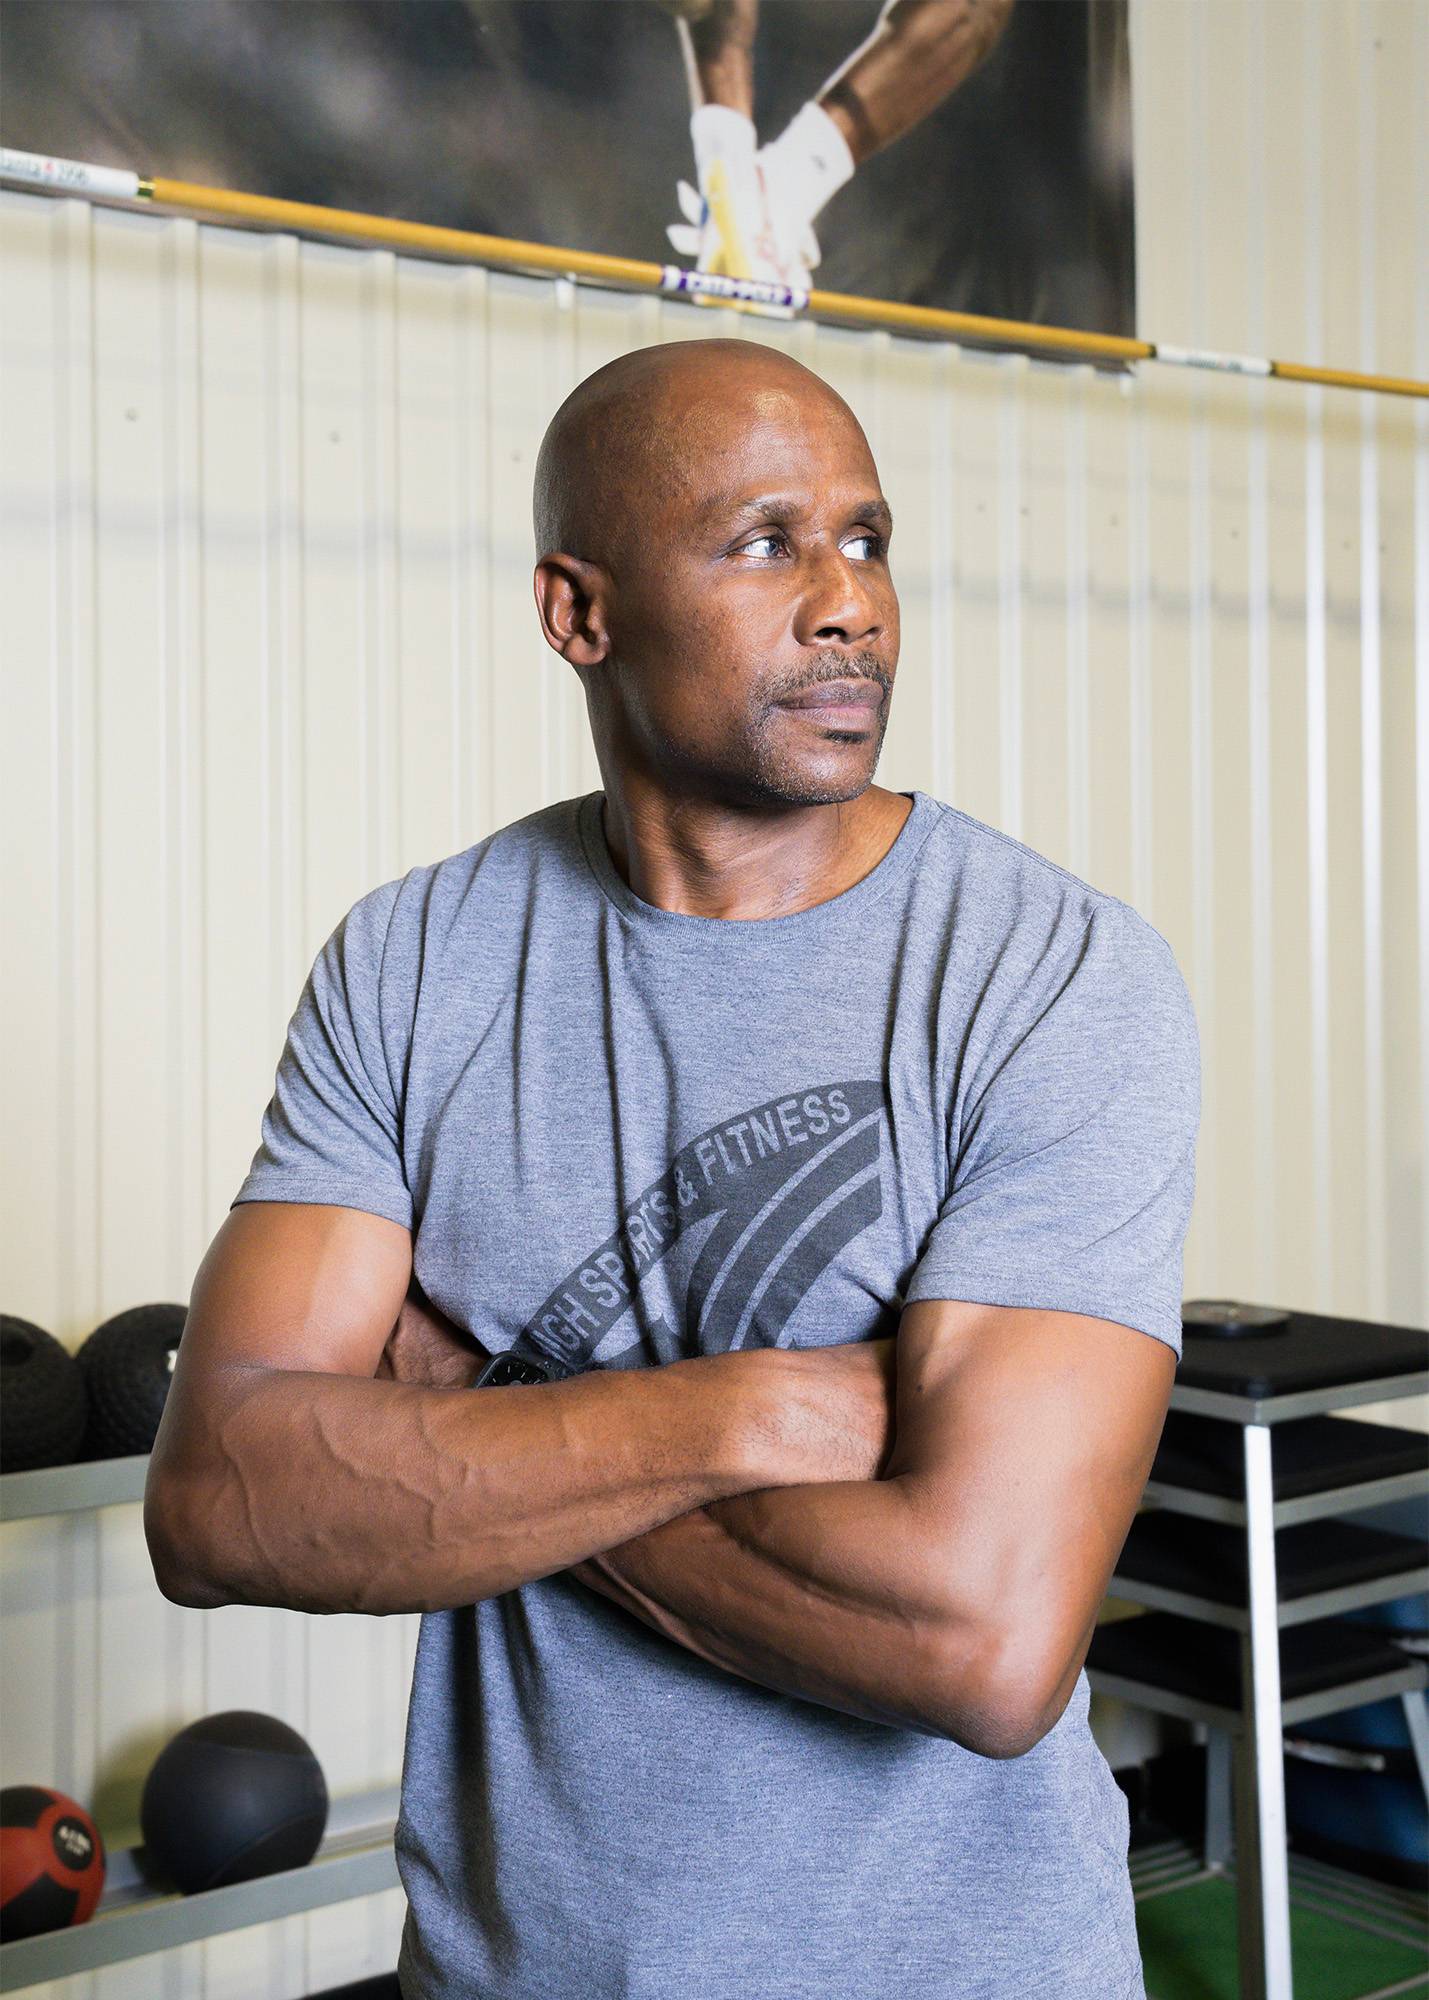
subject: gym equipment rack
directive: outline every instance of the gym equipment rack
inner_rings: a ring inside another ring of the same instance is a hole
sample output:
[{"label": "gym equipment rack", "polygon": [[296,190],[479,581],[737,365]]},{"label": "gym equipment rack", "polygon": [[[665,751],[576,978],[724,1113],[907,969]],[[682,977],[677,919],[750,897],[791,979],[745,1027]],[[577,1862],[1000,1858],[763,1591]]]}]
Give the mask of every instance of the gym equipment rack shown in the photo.
[{"label": "gym equipment rack", "polygon": [[[1337,1615],[1429,1588],[1429,1560],[1420,1541],[1343,1521],[1346,1514],[1429,1492],[1429,1441],[1421,1433],[1328,1414],[1429,1391],[1429,1332],[1293,1312],[1283,1324],[1229,1337],[1188,1327],[1161,1446],[1108,1593],[1148,1609],[1096,1628],[1085,1664],[1091,1688],[1139,1707],[1204,1724],[1207,1732],[1206,1866],[1225,1867],[1235,1852],[1241,2000],[1293,2000],[1282,1732],[1291,1725],[1387,1697],[1401,1697],[1421,1781],[1429,1798],[1429,1665],[1371,1627]],[[1296,1532],[1312,1522],[1335,1523],[1314,1536]]]}]

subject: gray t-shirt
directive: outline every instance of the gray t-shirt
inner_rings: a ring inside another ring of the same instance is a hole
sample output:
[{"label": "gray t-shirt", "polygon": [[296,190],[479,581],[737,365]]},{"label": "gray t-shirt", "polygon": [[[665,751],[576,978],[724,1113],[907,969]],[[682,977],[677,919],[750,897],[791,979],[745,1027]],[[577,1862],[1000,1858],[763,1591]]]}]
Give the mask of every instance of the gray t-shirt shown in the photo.
[{"label": "gray t-shirt", "polygon": [[[1100,1316],[1179,1349],[1182,1249],[1193,1193],[1200,1063],[1194,1014],[1171,948],[1132,908],[924,792],[883,860],[841,896],[780,918],[728,920],[667,912],[634,896],[612,866],[597,792],[548,807],[360,899],[321,950],[292,1021],[254,1163],[236,1198],[347,1204],[411,1227],[416,1275],[432,1301],[494,1352],[523,1339],[572,1366],[639,1366],[755,1344],[813,1346],[893,1334],[904,1302],[938,1297]],[[422,1616],[395,1846],[409,1905],[399,1968],[406,2000],[908,2000],[1144,2000],[1127,1865],[1128,1808],[1090,1732],[1085,1674],[1056,1726],[1024,1757],[988,1760],[945,1738],[861,1720],[719,1671],[571,1579],[557,1575],[472,1606]]]}]

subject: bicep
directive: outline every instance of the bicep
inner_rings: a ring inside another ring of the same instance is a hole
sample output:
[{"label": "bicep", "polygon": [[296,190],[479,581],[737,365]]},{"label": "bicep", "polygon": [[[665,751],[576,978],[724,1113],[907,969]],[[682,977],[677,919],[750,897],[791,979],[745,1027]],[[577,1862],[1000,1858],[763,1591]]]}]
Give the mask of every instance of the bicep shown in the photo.
[{"label": "bicep", "polygon": [[413,1271],[411,1231],[385,1218],[349,1208],[310,1202],[240,1202],[225,1219],[198,1269],[155,1452],[155,1467],[181,1457],[188,1442],[203,1434],[206,1409],[235,1371],[254,1369],[307,1371],[373,1377],[403,1306]]},{"label": "bicep", "polygon": [[1011,1738],[1037,1737],[1059,1714],[1082,1663],[1097,1613],[1149,1475],[1167,1409],[1177,1358],[1171,1346],[1127,1325],[1074,1313],[927,1299],[904,1308],[897,1345],[897,1444],[888,1470],[905,1484],[926,1532],[936,1543],[958,1602],[976,1610],[987,1707],[1004,1718]]}]

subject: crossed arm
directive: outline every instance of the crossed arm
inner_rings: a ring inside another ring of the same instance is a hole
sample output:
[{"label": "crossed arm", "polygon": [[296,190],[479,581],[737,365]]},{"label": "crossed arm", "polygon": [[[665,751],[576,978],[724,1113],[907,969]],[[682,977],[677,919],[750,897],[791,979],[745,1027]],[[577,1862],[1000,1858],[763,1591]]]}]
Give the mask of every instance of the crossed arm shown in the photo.
[{"label": "crossed arm", "polygon": [[1124,1325],[1070,1313],[927,1300],[905,1307],[899,1329],[890,1415],[894,1442],[878,1479],[780,1487],[710,1501],[572,1567],[567,1573],[711,1664],[765,1686],[878,1722],[948,1736],[991,1756],[1020,1756],[1054,1725],[1072,1694],[1103,1597],[1150,1470],[1169,1399],[1176,1358],[1167,1345]]}]

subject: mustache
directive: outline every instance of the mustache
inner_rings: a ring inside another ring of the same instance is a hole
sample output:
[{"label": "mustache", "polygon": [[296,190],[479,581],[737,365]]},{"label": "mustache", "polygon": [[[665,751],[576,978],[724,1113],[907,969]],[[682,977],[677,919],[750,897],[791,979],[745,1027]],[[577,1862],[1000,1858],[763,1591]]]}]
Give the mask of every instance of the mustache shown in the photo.
[{"label": "mustache", "polygon": [[886,696],[893,682],[879,655],[867,650],[849,654],[830,650],[815,656],[812,673],[807,674],[797,682],[776,689],[770,698],[776,702],[787,699],[829,682],[867,680],[875,682]]}]

